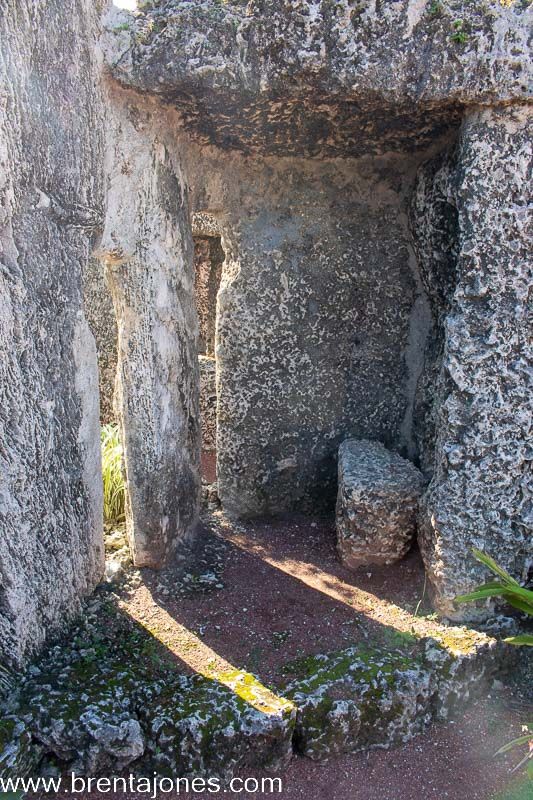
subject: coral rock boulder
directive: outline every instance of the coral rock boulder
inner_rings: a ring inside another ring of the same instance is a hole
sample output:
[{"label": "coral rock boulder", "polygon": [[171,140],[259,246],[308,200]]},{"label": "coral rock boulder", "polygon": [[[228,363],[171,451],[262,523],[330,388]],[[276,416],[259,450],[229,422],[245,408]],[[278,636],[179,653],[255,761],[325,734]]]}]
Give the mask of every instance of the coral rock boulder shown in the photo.
[{"label": "coral rock boulder", "polygon": [[351,439],[343,442],[339,450],[339,483],[336,519],[338,552],[344,564],[351,568],[373,564],[390,564],[402,558],[410,547],[415,531],[418,501],[424,487],[424,476],[411,462],[390,451],[378,442]]}]

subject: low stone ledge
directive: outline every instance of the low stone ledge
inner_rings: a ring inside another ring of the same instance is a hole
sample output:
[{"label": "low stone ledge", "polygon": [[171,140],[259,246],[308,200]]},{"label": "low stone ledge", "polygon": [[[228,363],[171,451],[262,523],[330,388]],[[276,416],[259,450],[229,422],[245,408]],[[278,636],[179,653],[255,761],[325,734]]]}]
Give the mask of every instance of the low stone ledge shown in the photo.
[{"label": "low stone ledge", "polygon": [[516,651],[485,634],[464,628],[425,623],[416,636],[384,626],[379,643],[357,645],[332,653],[314,655],[286,665],[287,682],[273,692],[252,675],[239,670],[213,672],[213,676],[182,674],[167,660],[150,634],[127,626],[110,631],[109,638],[89,640],[75,632],[69,648],[56,647],[30,671],[0,719],[0,777],[48,774],[52,771],[91,776],[118,772],[126,768],[138,774],[217,776],[226,781],[244,769],[281,770],[289,763],[293,749],[319,762],[344,753],[401,743],[422,732],[433,719],[445,720],[452,712],[483,692],[486,684]]},{"label": "low stone ledge", "polygon": [[173,775],[177,777],[216,776],[228,781],[238,770],[251,768],[275,771],[286,766],[291,757],[296,710],[290,701],[273,693],[250,674],[237,670],[208,677],[200,675],[189,676],[170,671],[168,677],[154,676],[137,651],[120,651],[110,656],[100,652],[98,646],[80,651],[74,649],[65,655],[55,653],[28,678],[10,712],[0,719],[0,777],[32,775],[51,770],[87,776],[111,774],[127,768],[139,774]]},{"label": "low stone ledge", "polygon": [[240,770],[250,768],[276,771],[286,767],[292,755],[292,739],[297,711],[291,702],[272,693],[251,675],[236,670],[233,674],[218,675],[213,680],[200,676],[178,679],[175,685],[165,686],[141,712],[142,723],[147,735],[147,753],[142,762],[144,768],[162,774],[171,774],[177,776],[218,776],[227,781]]},{"label": "low stone ledge", "polygon": [[492,677],[501,662],[502,649],[494,639],[462,628],[439,633],[435,638],[416,639],[411,647],[393,650],[371,647],[354,647],[325,655],[318,655],[296,662],[290,668],[298,675],[284,689],[284,693],[298,708],[295,732],[295,745],[298,752],[316,761],[324,761],[340,754],[401,743],[422,732],[433,719],[445,719],[457,703],[465,703],[484,687],[482,679]]}]

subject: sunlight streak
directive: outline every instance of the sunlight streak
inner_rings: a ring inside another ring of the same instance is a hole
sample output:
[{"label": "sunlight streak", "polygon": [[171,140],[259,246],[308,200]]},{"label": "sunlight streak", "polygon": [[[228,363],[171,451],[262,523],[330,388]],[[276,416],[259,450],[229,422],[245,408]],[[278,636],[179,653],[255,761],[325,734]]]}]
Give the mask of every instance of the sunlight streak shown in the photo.
[{"label": "sunlight streak", "polygon": [[278,696],[264,686],[253,675],[237,668],[217,653],[192,631],[181,624],[159,605],[147,587],[143,586],[140,591],[139,598],[144,592],[152,610],[149,617],[139,612],[137,607],[121,601],[120,606],[141,626],[178,658],[195,672],[224,685],[257,710],[265,714],[280,714],[293,709],[293,704],[286,699]]}]

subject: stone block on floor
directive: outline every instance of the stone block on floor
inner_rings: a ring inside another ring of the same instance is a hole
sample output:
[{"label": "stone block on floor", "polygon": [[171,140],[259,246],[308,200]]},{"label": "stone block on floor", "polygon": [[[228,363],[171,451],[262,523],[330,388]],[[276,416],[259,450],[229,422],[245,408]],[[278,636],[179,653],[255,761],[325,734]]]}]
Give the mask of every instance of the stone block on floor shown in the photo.
[{"label": "stone block on floor", "polygon": [[411,462],[388,450],[379,442],[351,439],[342,443],[339,449],[339,481],[336,516],[337,546],[340,557],[345,565],[354,569],[360,566],[390,564],[402,558],[409,550],[415,534],[418,502],[424,486],[424,476]]}]

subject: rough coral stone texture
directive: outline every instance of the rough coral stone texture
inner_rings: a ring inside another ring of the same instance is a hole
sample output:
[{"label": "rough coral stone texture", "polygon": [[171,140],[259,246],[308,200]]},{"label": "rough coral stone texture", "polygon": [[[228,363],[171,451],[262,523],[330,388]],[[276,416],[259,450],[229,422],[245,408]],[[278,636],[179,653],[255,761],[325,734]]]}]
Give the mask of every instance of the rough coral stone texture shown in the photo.
[{"label": "rough coral stone texture", "polygon": [[395,453],[389,452],[381,443],[362,440],[346,440],[339,449],[339,483],[336,514],[337,549],[344,564],[352,568],[372,564],[389,564],[403,557],[409,549],[415,536],[418,504],[424,485],[424,476],[413,464]]},{"label": "rough coral stone texture", "polygon": [[[180,107],[185,127],[202,143],[214,143],[223,150],[237,149],[283,156],[301,154],[343,157],[388,152],[428,144],[467,104],[519,101],[526,99],[531,66],[528,39],[529,8],[520,1],[505,4],[497,0],[465,3],[459,0],[437,3],[412,0],[355,3],[351,0],[251,0],[247,4],[236,2],[166,0],[146,4],[140,16],[110,18],[105,43],[107,60],[116,79],[129,86],[156,94],[166,102]],[[464,37],[457,41],[457,19]]]},{"label": "rough coral stone texture", "polygon": [[419,541],[440,611],[449,615],[473,613],[471,608],[453,606],[454,595],[470,590],[487,576],[485,571],[469,554],[473,546],[486,551],[515,576],[525,578],[533,562],[531,440],[533,409],[530,371],[533,358],[530,335],[531,323],[530,213],[528,207],[531,173],[530,114],[527,109],[504,108],[470,113],[463,123],[457,153],[459,168],[455,200],[459,225],[458,251],[453,294],[444,327],[443,356],[437,392],[435,464],[433,478],[423,499]]},{"label": "rough coral stone texture", "polygon": [[143,762],[146,767],[161,773],[182,776],[205,776],[216,775],[228,780],[239,770],[249,768],[262,768],[274,771],[286,767],[292,755],[292,740],[297,710],[289,699],[277,696],[264,687],[251,675],[236,670],[234,674],[218,674],[211,679],[199,676],[179,679],[156,692],[141,712],[141,719],[148,736],[148,750]]},{"label": "rough coral stone texture", "polygon": [[217,297],[221,276],[224,253],[220,241],[220,237],[212,236],[194,236],[195,288],[196,306],[199,322],[199,353],[214,357],[215,347],[216,313]]},{"label": "rough coral stone texture", "polygon": [[216,446],[217,414],[216,373],[216,364],[215,359],[205,356],[199,356],[200,382],[200,409],[202,440],[202,451],[215,450]]},{"label": "rough coral stone texture", "polygon": [[152,117],[150,108],[136,110],[118,92],[112,96],[113,108],[108,127],[111,174],[105,225],[99,249],[113,300],[118,329],[117,409],[124,449],[127,490],[126,514],[127,530],[135,565],[159,568],[170,560],[183,539],[193,530],[197,517],[199,498],[200,433],[198,399],[197,323],[194,296],[193,250],[187,191],[178,162],[169,143],[173,124],[162,115]]},{"label": "rough coral stone texture", "polygon": [[102,219],[103,195],[103,107],[99,81],[99,60],[96,54],[97,20],[101,4],[75,3],[66,16],[64,4],[58,0],[21,0],[3,6],[0,16],[2,107],[0,126],[0,662],[18,666],[79,609],[80,598],[91,591],[100,579],[104,569],[97,362],[95,344],[83,312],[81,278]]},{"label": "rough coral stone texture", "polygon": [[417,376],[421,367],[414,331],[423,326],[423,307],[410,250],[410,237],[400,195],[408,190],[417,165],[409,159],[390,157],[368,163],[352,160],[324,162],[308,160],[248,160],[237,154],[227,161],[210,152],[202,153],[184,144],[182,149],[195,201],[219,209],[226,258],[218,298],[217,344],[217,469],[220,497],[227,512],[240,517],[294,510],[333,510],[337,486],[337,451],[341,441],[351,437],[377,439],[393,449],[410,453],[413,446],[412,413]]},{"label": "rough coral stone texture", "polygon": [[418,170],[409,210],[410,224],[420,277],[430,312],[430,323],[424,344],[423,365],[417,384],[413,416],[414,432],[421,468],[430,478],[434,467],[438,411],[445,389],[445,377],[441,370],[444,348],[446,318],[449,313],[457,278],[457,259],[459,243],[459,224],[456,199],[459,176],[456,147],[452,147],[421,165]]},{"label": "rough coral stone texture", "polygon": [[462,636],[460,628],[458,634],[452,630],[449,635],[451,644],[440,638],[421,639],[409,647],[393,648],[352,647],[342,651],[308,657],[288,667],[298,675],[284,688],[284,693],[298,708],[294,741],[297,751],[317,761],[324,761],[343,753],[376,747],[386,747],[406,741],[424,730],[432,719],[445,719],[453,710],[479,694],[498,668],[500,657],[499,647],[494,639],[468,630]]},{"label": "rough coral stone texture", "polygon": [[286,766],[291,757],[296,711],[291,701],[273,693],[251,675],[238,670],[215,674],[211,677],[181,675],[168,662],[155,667],[154,643],[147,634],[131,630],[131,624],[124,620],[123,629],[114,629],[108,640],[101,637],[78,644],[76,635],[72,647],[54,648],[35,665],[23,681],[19,692],[10,699],[9,709],[0,720],[0,775],[20,776],[49,769],[51,764],[65,774],[109,775],[127,768],[143,775],[214,776],[229,779],[238,771],[248,768],[276,770]]},{"label": "rough coral stone texture", "polygon": [[115,421],[114,400],[117,368],[118,346],[118,336],[117,327],[111,294],[106,282],[103,262],[95,258],[91,258],[87,261],[83,274],[83,292],[85,313],[92,333],[95,339],[97,351],[99,379],[100,414],[102,425]]},{"label": "rough coral stone texture", "polygon": [[241,516],[331,507],[335,492],[336,452],[345,438],[375,439],[419,464],[432,483],[425,499],[420,541],[440,609],[451,615],[453,594],[473,586],[483,575],[467,558],[472,544],[493,551],[515,575],[524,575],[531,561],[531,545],[527,438],[531,418],[526,306],[527,284],[525,214],[528,159],[525,106],[532,68],[527,37],[532,8],[526,2],[377,2],[274,0],[235,2],[161,0],[145,4],[138,15],[110,14],[102,44],[110,75],[128,89],[132,106],[149,98],[163,116],[173,108],[173,144],[194,200],[190,207],[217,217],[226,255],[220,291],[217,350],[218,388],[218,476],[220,496],[228,512]]}]

